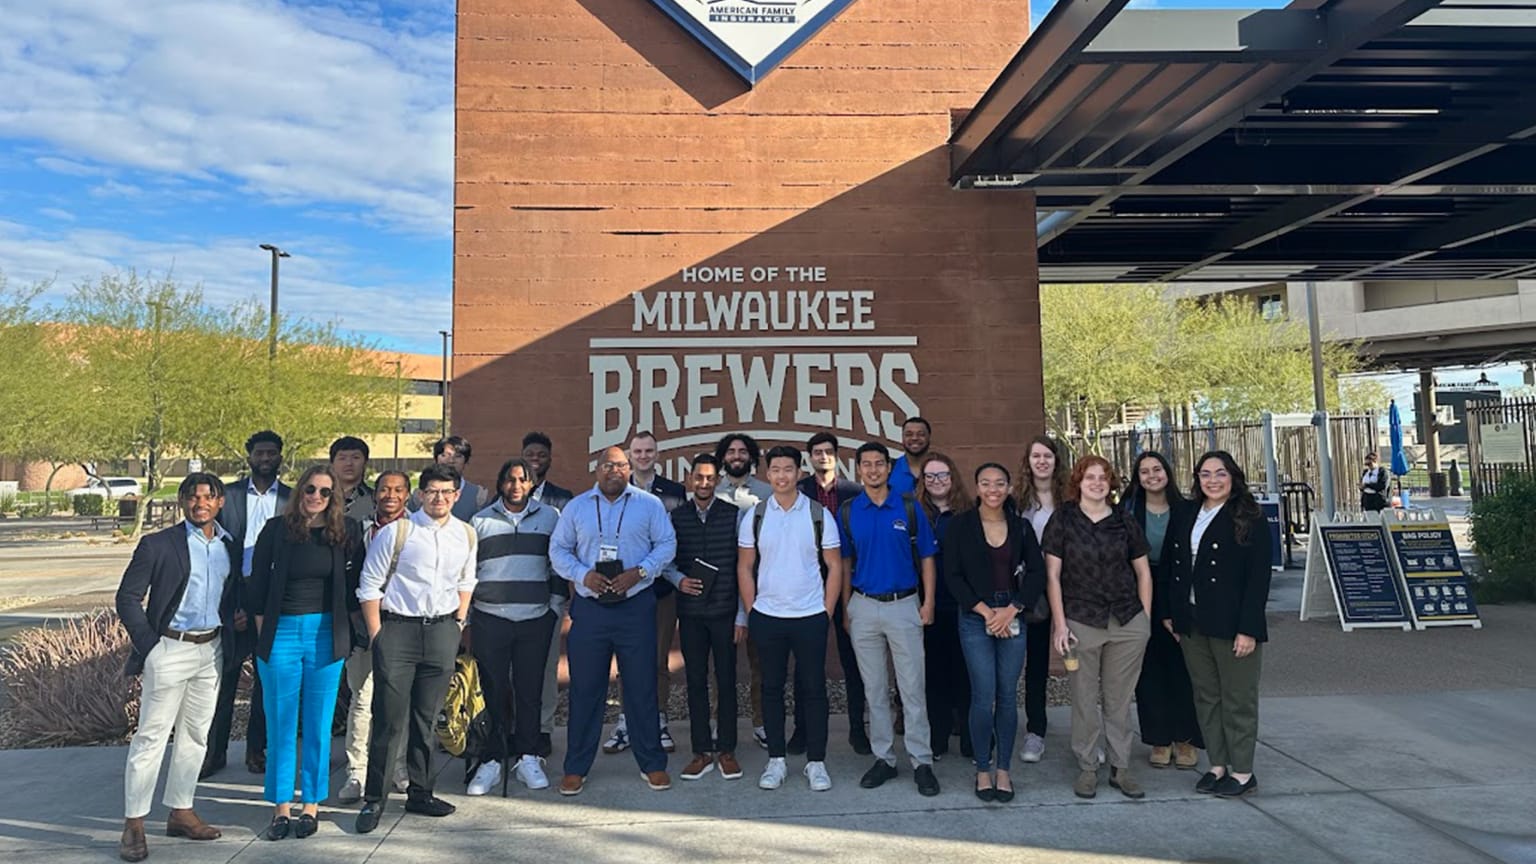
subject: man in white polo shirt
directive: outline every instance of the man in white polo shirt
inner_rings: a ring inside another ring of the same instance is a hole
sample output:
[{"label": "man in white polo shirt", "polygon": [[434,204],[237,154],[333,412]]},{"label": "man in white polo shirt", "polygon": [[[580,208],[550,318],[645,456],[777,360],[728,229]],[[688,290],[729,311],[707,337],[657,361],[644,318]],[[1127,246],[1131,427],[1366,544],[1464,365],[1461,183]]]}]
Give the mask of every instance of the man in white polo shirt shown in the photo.
[{"label": "man in white polo shirt", "polygon": [[757,647],[761,666],[764,721],[770,759],[758,783],[762,789],[777,789],[787,775],[784,694],[790,656],[795,657],[796,701],[804,704],[807,760],[804,772],[813,791],[827,791],[832,785],[824,763],[828,739],[828,707],[825,668],[830,616],[841,593],[842,563],[836,517],[797,490],[802,454],[794,447],[778,446],[767,452],[768,479],[774,494],[745,512],[739,528],[738,582],[743,606],[748,610],[748,630]]}]

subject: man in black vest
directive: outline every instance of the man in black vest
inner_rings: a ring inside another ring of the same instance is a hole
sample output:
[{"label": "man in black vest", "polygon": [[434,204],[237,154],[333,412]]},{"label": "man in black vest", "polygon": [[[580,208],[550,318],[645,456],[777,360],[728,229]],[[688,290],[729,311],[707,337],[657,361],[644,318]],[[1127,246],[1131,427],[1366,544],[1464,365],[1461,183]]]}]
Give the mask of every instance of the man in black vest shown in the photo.
[{"label": "man in black vest", "polygon": [[[677,558],[664,574],[677,588],[677,616],[686,676],[693,758],[680,774],[683,780],[697,780],[718,766],[724,779],[739,779],[743,772],[733,753],[737,744],[736,648],[746,637],[745,619],[741,613],[736,576],[738,508],[714,495],[720,467],[711,453],[695,456],[689,476],[691,502],[671,510],[670,517],[677,535]],[[711,741],[708,676],[712,657],[718,696],[716,737]]]}]

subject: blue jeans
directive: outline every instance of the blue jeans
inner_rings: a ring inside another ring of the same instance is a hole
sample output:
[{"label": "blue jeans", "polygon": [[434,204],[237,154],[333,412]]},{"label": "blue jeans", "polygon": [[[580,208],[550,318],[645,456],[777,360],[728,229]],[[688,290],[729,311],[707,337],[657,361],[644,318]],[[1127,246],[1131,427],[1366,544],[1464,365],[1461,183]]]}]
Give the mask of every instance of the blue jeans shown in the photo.
[{"label": "blue jeans", "polygon": [[[1009,770],[1018,723],[1017,690],[1026,655],[1026,641],[1023,637],[997,638],[988,634],[983,618],[969,610],[959,612],[960,641],[971,683],[969,715],[970,732],[977,772],[992,771],[992,747],[995,743],[997,770]],[[988,600],[989,605],[999,606],[1009,601],[1006,594],[998,601]]]},{"label": "blue jeans", "polygon": [[263,697],[269,732],[264,794],[265,800],[274,804],[292,801],[302,718],[302,770],[300,776],[301,801],[307,804],[318,804],[328,796],[332,720],[344,661],[333,658],[332,616],[329,612],[298,615],[278,615],[270,657],[256,660],[264,684]]}]

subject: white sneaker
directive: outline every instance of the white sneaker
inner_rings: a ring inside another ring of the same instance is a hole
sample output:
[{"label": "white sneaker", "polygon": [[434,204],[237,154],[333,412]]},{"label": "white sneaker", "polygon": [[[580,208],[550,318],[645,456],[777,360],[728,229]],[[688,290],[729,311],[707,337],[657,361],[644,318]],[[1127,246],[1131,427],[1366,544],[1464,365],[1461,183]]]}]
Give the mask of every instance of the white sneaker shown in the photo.
[{"label": "white sneaker", "polygon": [[786,778],[788,772],[784,757],[770,757],[766,766],[760,778],[759,785],[760,789],[771,790],[778,789]]},{"label": "white sneaker", "polygon": [[393,790],[398,793],[403,793],[407,792],[410,783],[408,770],[403,769],[395,772],[392,783]]},{"label": "white sneaker", "polygon": [[466,795],[471,796],[484,796],[501,781],[502,773],[502,767],[499,761],[486,761],[478,768],[472,780],[467,784]]},{"label": "white sneaker", "polygon": [[660,742],[664,752],[669,753],[675,752],[676,748],[675,742],[671,735],[667,725],[664,721],[660,727]]},{"label": "white sneaker", "polygon": [[1025,763],[1037,763],[1041,761],[1045,752],[1045,740],[1040,736],[1033,733],[1028,733],[1025,738],[1022,751],[1019,758]]},{"label": "white sneaker", "polygon": [[549,781],[543,769],[543,758],[529,754],[521,757],[514,767],[512,776],[521,782],[530,790],[540,790],[548,788]]},{"label": "white sneaker", "polygon": [[355,776],[349,776],[347,780],[338,793],[338,803],[351,804],[361,800],[363,793],[363,783]]},{"label": "white sneaker", "polygon": [[753,738],[760,747],[767,749],[768,745],[766,734],[765,727],[761,726],[754,726],[752,731]]},{"label": "white sneaker", "polygon": [[808,778],[811,791],[829,791],[832,787],[832,782],[824,763],[819,761],[809,761],[804,768],[804,774]]},{"label": "white sneaker", "polygon": [[607,741],[602,744],[602,751],[607,754],[615,754],[629,749],[630,743],[627,732],[627,725],[624,717],[621,713],[613,733]]}]

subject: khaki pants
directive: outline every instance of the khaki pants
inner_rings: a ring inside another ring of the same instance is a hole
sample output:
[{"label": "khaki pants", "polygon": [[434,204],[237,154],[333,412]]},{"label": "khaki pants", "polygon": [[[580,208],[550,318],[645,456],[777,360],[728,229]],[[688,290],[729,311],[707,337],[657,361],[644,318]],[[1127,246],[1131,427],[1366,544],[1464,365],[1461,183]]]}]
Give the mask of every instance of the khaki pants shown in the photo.
[{"label": "khaki pants", "polygon": [[143,671],[139,723],[128,750],[124,781],[125,817],[142,818],[151,810],[153,794],[167,745],[174,728],[175,737],[163,800],[172,809],[191,809],[208,741],[208,735],[216,707],[222,661],[221,638],[200,645],[163,637],[146,657]]},{"label": "khaki pants", "polygon": [[1233,655],[1233,640],[1208,637],[1193,630],[1190,634],[1181,636],[1180,643],[1193,688],[1196,714],[1211,766],[1227,766],[1233,773],[1246,774],[1252,773],[1257,734],[1262,643],[1249,656],[1239,659]]},{"label": "khaki pants", "polygon": [[926,680],[922,624],[916,595],[891,602],[881,602],[856,593],[849,600],[847,612],[851,639],[864,685],[870,714],[869,735],[874,756],[894,766],[896,762],[894,747],[894,717],[889,687],[888,656],[894,664],[896,684],[904,713],[904,744],[912,766],[932,764],[931,732],[926,709]]},{"label": "khaki pants", "polygon": [[1129,768],[1134,732],[1130,716],[1132,702],[1150,632],[1150,622],[1147,614],[1139,613],[1123,626],[1111,616],[1106,629],[1096,628],[1068,619],[1067,628],[1077,638],[1076,652],[1080,660],[1079,670],[1069,674],[1072,711],[1071,740],[1081,771],[1097,770],[1097,747],[1102,736],[1109,764],[1116,769]]}]

